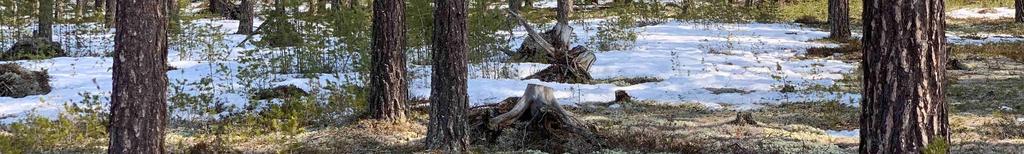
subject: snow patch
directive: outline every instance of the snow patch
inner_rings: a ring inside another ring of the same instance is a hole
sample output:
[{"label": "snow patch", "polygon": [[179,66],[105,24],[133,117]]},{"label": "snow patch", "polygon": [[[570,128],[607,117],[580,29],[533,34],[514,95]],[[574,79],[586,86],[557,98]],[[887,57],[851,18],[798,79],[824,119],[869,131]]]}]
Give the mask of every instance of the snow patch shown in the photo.
[{"label": "snow patch", "polygon": [[997,8],[968,8],[958,9],[953,11],[947,12],[947,16],[951,18],[960,19],[993,19],[1014,18],[1015,12],[1014,8],[1001,7]]}]

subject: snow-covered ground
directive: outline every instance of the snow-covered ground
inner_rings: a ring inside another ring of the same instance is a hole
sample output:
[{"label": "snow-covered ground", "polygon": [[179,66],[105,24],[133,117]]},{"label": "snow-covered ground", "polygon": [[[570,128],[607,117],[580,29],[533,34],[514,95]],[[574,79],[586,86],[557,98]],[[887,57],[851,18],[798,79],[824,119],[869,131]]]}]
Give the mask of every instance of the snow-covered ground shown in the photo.
[{"label": "snow-covered ground", "polygon": [[998,8],[968,8],[958,9],[946,13],[949,18],[963,19],[993,19],[1014,18],[1015,13],[1013,8],[1000,7]]},{"label": "snow-covered ground", "polygon": [[856,129],[852,130],[825,130],[826,134],[836,137],[847,137],[854,138],[859,136],[859,129]]},{"label": "snow-covered ground", "polygon": [[[590,101],[608,101],[613,99],[613,91],[624,90],[640,100],[652,100],[665,103],[699,103],[718,108],[724,105],[734,105],[740,108],[753,108],[763,103],[824,100],[839,100],[848,104],[859,98],[858,94],[833,93],[816,91],[789,93],[779,92],[783,85],[793,85],[798,91],[813,86],[831,86],[856,66],[837,60],[799,58],[806,48],[835,45],[807,41],[827,36],[827,32],[786,24],[703,24],[683,22],[671,22],[664,24],[639,28],[642,32],[634,49],[596,53],[597,60],[591,70],[593,76],[598,79],[621,77],[656,77],[664,81],[619,87],[609,84],[587,85],[542,82],[538,80],[494,79],[474,77],[469,80],[470,102],[475,105],[497,102],[507,97],[521,95],[527,84],[541,84],[555,88],[559,91],[556,95],[564,105]],[[44,60],[16,61],[33,70],[46,70],[50,73],[53,90],[50,94],[20,98],[0,97],[0,115],[23,114],[28,111],[34,111],[45,116],[53,116],[62,110],[64,103],[82,101],[81,93],[107,95],[111,89],[111,57],[62,57]],[[213,74],[214,83],[229,85],[224,89],[241,87],[233,75],[217,75],[215,63],[234,70],[243,65],[238,62],[238,52],[253,48],[252,45],[233,47],[245,37],[241,35],[227,35],[222,42],[230,45],[231,56],[221,61],[207,61],[179,58],[180,51],[171,49],[168,64],[179,69],[168,72],[170,81],[186,80],[195,81]],[[413,97],[429,97],[429,76],[422,76],[410,82],[410,92]],[[306,89],[313,87],[309,81],[296,75],[274,75],[277,79],[275,85],[295,84]],[[512,64],[515,76],[524,77],[543,69],[547,64]],[[222,32],[229,34],[235,31],[238,21],[222,20],[202,20],[194,23],[219,26]],[[244,94],[222,93],[217,97],[232,104],[245,104]],[[736,93],[714,94],[707,88],[726,88],[742,90],[750,93]],[[596,33],[577,28],[578,42],[585,42]],[[411,65],[410,72],[429,72],[430,66]],[[325,75],[319,81],[344,81]],[[594,26],[598,21],[587,21],[585,25]],[[479,67],[473,67],[471,74],[478,73]],[[520,38],[524,33],[518,30],[514,34]],[[108,42],[100,46],[112,50]],[[107,33],[101,37],[112,37]]]}]

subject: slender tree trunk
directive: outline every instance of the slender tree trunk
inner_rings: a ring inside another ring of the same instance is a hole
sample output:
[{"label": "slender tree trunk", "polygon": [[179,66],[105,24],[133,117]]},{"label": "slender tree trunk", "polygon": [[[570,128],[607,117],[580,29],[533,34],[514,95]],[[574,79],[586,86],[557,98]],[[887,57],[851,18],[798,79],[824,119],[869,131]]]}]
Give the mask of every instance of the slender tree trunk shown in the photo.
[{"label": "slender tree trunk", "polygon": [[828,3],[830,31],[830,38],[837,40],[845,40],[850,37],[849,12],[848,0],[829,0]]},{"label": "slender tree trunk", "polygon": [[165,6],[169,21],[169,25],[168,29],[172,29],[176,32],[178,29],[179,31],[180,16],[179,11],[178,0],[166,0],[167,4]]},{"label": "slender tree trunk", "polygon": [[52,26],[54,18],[54,0],[39,0],[38,27],[34,37],[44,39],[47,41],[52,41]]},{"label": "slender tree trunk", "polygon": [[1024,23],[1024,0],[1015,0],[1015,22],[1022,23]]},{"label": "slender tree trunk", "polygon": [[404,7],[404,0],[376,0],[373,2],[372,47],[372,62],[369,101],[369,118],[395,122],[404,122],[406,117],[405,112],[408,95],[407,83],[405,79],[406,75],[406,60],[404,48],[405,44]]},{"label": "slender tree trunk", "polygon": [[359,0],[349,0],[349,7],[350,9],[354,9],[359,6]]},{"label": "slender tree trunk", "polygon": [[[915,153],[923,151],[930,145],[949,145],[948,111],[944,92],[946,53],[944,5],[942,0],[864,0],[864,49],[862,67],[864,71],[861,128],[860,153]],[[949,147],[935,146],[943,152],[948,152]]]},{"label": "slender tree trunk", "polygon": [[116,20],[117,0],[106,0],[106,5],[104,17],[104,21],[105,21],[107,26],[112,28],[116,28]]},{"label": "slender tree trunk", "polygon": [[94,3],[93,9],[94,11],[98,11],[103,10],[104,6],[104,4],[105,0],[94,0],[94,1],[93,5]]},{"label": "slender tree trunk", "polygon": [[164,132],[167,121],[166,91],[168,83],[166,73],[167,41],[165,7],[167,1],[159,0],[123,0],[117,4],[117,29],[115,35],[115,44],[113,68],[113,90],[111,94],[111,110],[109,132],[110,137],[108,153],[150,153],[155,154],[164,153]]},{"label": "slender tree trunk", "polygon": [[426,144],[429,149],[444,151],[451,153],[466,152],[469,143],[466,114],[468,107],[467,82],[467,54],[468,50],[467,39],[467,5],[466,0],[435,0],[435,5],[432,58],[433,69],[431,87],[431,96],[430,115],[426,140]]},{"label": "slender tree trunk", "polygon": [[255,15],[253,5],[254,5],[252,0],[241,0],[241,4],[240,11],[241,15],[239,28],[238,29],[237,34],[252,34],[253,32],[254,17]]},{"label": "slender tree trunk", "polygon": [[563,51],[568,52],[570,47],[571,43],[572,28],[569,23],[569,18],[573,10],[573,0],[557,0],[557,6],[558,10],[556,16],[557,20],[556,25],[554,30],[558,33],[558,38],[552,40],[552,44],[556,51]]},{"label": "slender tree trunk", "polygon": [[74,14],[80,18],[84,18],[84,11],[86,8],[86,1],[84,0],[76,0],[75,11],[76,14]]}]

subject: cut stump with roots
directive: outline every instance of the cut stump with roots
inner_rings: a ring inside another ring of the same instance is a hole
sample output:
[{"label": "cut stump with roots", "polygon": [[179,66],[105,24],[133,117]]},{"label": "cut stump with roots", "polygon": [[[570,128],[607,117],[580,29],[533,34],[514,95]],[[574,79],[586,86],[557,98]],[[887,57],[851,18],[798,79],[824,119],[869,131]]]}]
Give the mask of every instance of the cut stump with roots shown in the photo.
[{"label": "cut stump with roots", "polygon": [[[604,144],[602,138],[595,133],[596,129],[593,125],[579,119],[572,113],[561,107],[556,100],[553,94],[555,90],[549,87],[535,84],[529,84],[522,97],[512,97],[507,99],[499,104],[493,105],[478,106],[471,109],[469,114],[470,122],[474,129],[473,131],[479,138],[474,141],[484,140],[493,144],[501,134],[502,130],[510,128],[537,134],[541,134],[537,140],[552,139],[567,141],[580,141],[595,147],[599,147]],[[515,127],[513,126],[525,126],[526,127]]]},{"label": "cut stump with roots", "polygon": [[577,46],[570,49],[569,35],[572,31],[571,27],[567,25],[554,26],[551,30],[547,31],[543,35],[539,33],[523,18],[518,13],[513,10],[509,10],[510,18],[516,21],[527,30],[528,35],[527,37],[517,52],[510,52],[506,53],[515,61],[522,62],[529,62],[546,63],[551,65],[545,69],[523,79],[537,79],[547,82],[576,83],[590,83],[593,78],[590,76],[589,69],[596,60],[595,54],[582,46]]}]

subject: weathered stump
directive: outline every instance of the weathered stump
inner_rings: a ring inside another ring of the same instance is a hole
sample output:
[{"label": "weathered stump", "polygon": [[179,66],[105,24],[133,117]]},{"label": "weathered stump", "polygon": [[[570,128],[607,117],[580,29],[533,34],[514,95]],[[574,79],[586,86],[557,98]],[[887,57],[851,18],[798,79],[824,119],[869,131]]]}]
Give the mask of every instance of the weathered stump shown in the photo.
[{"label": "weathered stump", "polygon": [[596,56],[584,47],[579,46],[569,49],[570,45],[569,38],[571,34],[572,28],[567,25],[556,26],[542,35],[537,33],[524,19],[515,12],[510,10],[511,18],[518,20],[520,25],[524,26],[528,34],[528,36],[517,53],[507,53],[514,61],[525,62],[534,62],[551,64],[551,66],[524,79],[537,79],[548,82],[577,83],[589,83],[592,79],[589,73],[589,69],[596,60]]},{"label": "weathered stump", "polygon": [[549,82],[576,83],[588,83],[593,79],[589,73],[589,69],[596,59],[593,53],[588,51],[586,48],[578,46],[569,52],[569,55],[557,57],[552,57],[550,61],[555,61],[552,65],[536,73],[523,79],[538,79],[542,81]]},{"label": "weathered stump", "polygon": [[[563,109],[558,103],[553,95],[554,91],[552,88],[540,85],[530,84],[527,88],[522,97],[512,97],[498,104],[475,107],[468,114],[474,127],[474,133],[477,133],[480,140],[485,140],[491,143],[495,143],[497,138],[501,135],[502,130],[511,128],[540,135],[536,140],[553,139],[564,141],[580,141],[595,146],[599,146],[603,145],[603,140],[595,133],[596,128],[592,125],[576,118],[574,114]],[[524,125],[526,127],[512,127],[517,124]]]},{"label": "weathered stump", "polygon": [[729,122],[729,124],[738,125],[753,125],[755,126],[759,124],[755,121],[753,119],[752,113],[748,112],[738,112],[735,120]]}]

